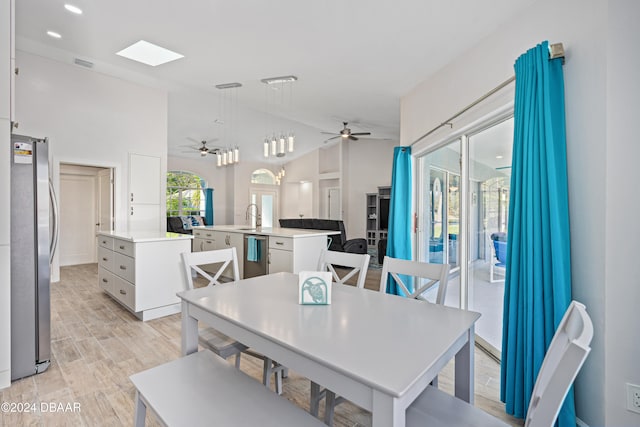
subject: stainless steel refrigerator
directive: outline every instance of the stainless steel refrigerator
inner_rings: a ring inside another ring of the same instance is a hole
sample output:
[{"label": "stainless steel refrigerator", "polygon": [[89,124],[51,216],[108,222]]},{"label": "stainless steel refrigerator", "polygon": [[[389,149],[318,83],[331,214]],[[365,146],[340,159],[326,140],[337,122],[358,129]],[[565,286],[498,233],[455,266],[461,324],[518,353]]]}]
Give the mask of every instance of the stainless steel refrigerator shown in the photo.
[{"label": "stainless steel refrigerator", "polygon": [[48,368],[51,356],[50,317],[50,264],[56,243],[56,204],[49,177],[48,150],[48,140],[12,134],[11,143],[11,215],[10,220],[11,242],[11,379],[15,380],[41,372]]}]

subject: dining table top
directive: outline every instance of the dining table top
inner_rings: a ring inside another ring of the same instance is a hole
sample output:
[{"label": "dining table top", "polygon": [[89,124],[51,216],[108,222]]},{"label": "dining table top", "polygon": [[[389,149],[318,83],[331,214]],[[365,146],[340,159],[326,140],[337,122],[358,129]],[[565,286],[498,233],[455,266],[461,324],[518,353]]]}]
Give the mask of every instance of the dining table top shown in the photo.
[{"label": "dining table top", "polygon": [[456,342],[471,329],[481,314],[345,285],[333,284],[331,305],[302,305],[298,303],[298,275],[290,273],[276,273],[223,284],[181,292],[177,294],[183,301],[278,344],[307,358],[391,396],[400,397],[421,377],[435,366]]}]

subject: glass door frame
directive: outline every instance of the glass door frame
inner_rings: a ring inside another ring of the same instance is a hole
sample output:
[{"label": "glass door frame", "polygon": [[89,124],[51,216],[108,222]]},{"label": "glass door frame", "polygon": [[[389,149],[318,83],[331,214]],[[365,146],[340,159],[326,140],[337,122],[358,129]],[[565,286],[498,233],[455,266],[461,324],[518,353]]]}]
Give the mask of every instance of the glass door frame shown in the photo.
[{"label": "glass door frame", "polygon": [[[472,204],[470,186],[470,162],[469,139],[472,136],[513,117],[513,104],[512,102],[468,125],[451,132],[438,141],[414,153],[418,166],[418,172],[415,176],[414,186],[415,192],[417,223],[422,225],[425,219],[420,216],[427,214],[421,211],[426,193],[425,185],[430,185],[425,180],[427,169],[421,159],[454,142],[459,142],[460,156],[460,212],[458,244],[458,248],[460,283],[460,290],[459,307],[468,311],[470,298],[473,291],[470,287],[469,243],[470,239],[470,217]],[[422,242],[424,235],[424,230],[418,229],[414,247],[415,259],[424,259],[425,246]]]},{"label": "glass door frame", "polygon": [[[272,227],[279,227],[279,189],[277,186],[267,185],[252,185],[249,189],[249,201],[250,203],[248,209],[251,209],[252,205],[256,204],[256,210],[261,219],[264,217],[263,211],[262,200],[262,195],[269,195],[273,196],[272,215]],[[257,218],[251,214],[254,210],[251,210],[249,216],[249,223],[252,227],[256,227]],[[264,226],[262,220],[260,225]]]}]

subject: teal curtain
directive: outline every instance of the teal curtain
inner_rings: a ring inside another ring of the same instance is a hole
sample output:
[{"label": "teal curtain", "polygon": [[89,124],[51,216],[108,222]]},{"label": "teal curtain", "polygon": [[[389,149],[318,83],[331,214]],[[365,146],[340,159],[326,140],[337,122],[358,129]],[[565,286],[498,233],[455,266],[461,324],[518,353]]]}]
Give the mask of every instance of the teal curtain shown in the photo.
[{"label": "teal curtain", "polygon": [[213,193],[214,189],[210,188],[204,189],[205,199],[205,221],[207,225],[214,225],[213,197]]},{"label": "teal curtain", "polygon": [[[392,183],[388,225],[387,248],[386,255],[395,258],[411,260],[412,256],[411,245],[411,214],[412,192],[412,178],[411,147],[395,147],[392,172]],[[389,277],[386,293],[405,296],[393,278]],[[401,276],[409,291],[413,292],[413,285],[412,278]]]},{"label": "teal curtain", "polygon": [[[536,378],[546,352],[557,327],[571,300],[570,244],[566,154],[563,69],[561,58],[550,60],[548,46],[546,41],[517,58],[515,65],[515,81],[514,132],[505,289],[504,300],[501,387],[501,397],[507,413],[520,418],[525,417]],[[569,391],[556,425],[576,427],[573,390]]]}]

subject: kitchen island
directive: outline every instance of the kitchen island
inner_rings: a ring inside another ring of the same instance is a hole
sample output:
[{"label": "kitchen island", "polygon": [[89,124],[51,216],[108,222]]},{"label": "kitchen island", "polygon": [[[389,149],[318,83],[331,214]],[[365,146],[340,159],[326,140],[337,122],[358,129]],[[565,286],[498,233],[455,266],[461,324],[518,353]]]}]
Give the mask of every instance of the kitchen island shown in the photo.
[{"label": "kitchen island", "polygon": [[[202,226],[193,228],[193,251],[202,251],[235,247],[238,255],[241,278],[251,277],[261,274],[269,274],[279,272],[291,272],[296,273],[307,270],[316,271],[321,250],[328,247],[328,239],[332,235],[339,234],[339,231],[283,228],[276,227],[272,228],[262,227],[251,228],[245,225],[221,225],[217,226]],[[252,237],[261,245],[257,257],[258,261],[247,261],[248,250],[246,243],[248,237]]]},{"label": "kitchen island", "polygon": [[99,286],[114,299],[140,319],[144,321],[180,312],[181,308],[176,293],[187,289],[180,254],[184,252],[191,252],[191,243],[193,236],[184,234],[144,232],[115,232],[98,232],[98,276]]}]

